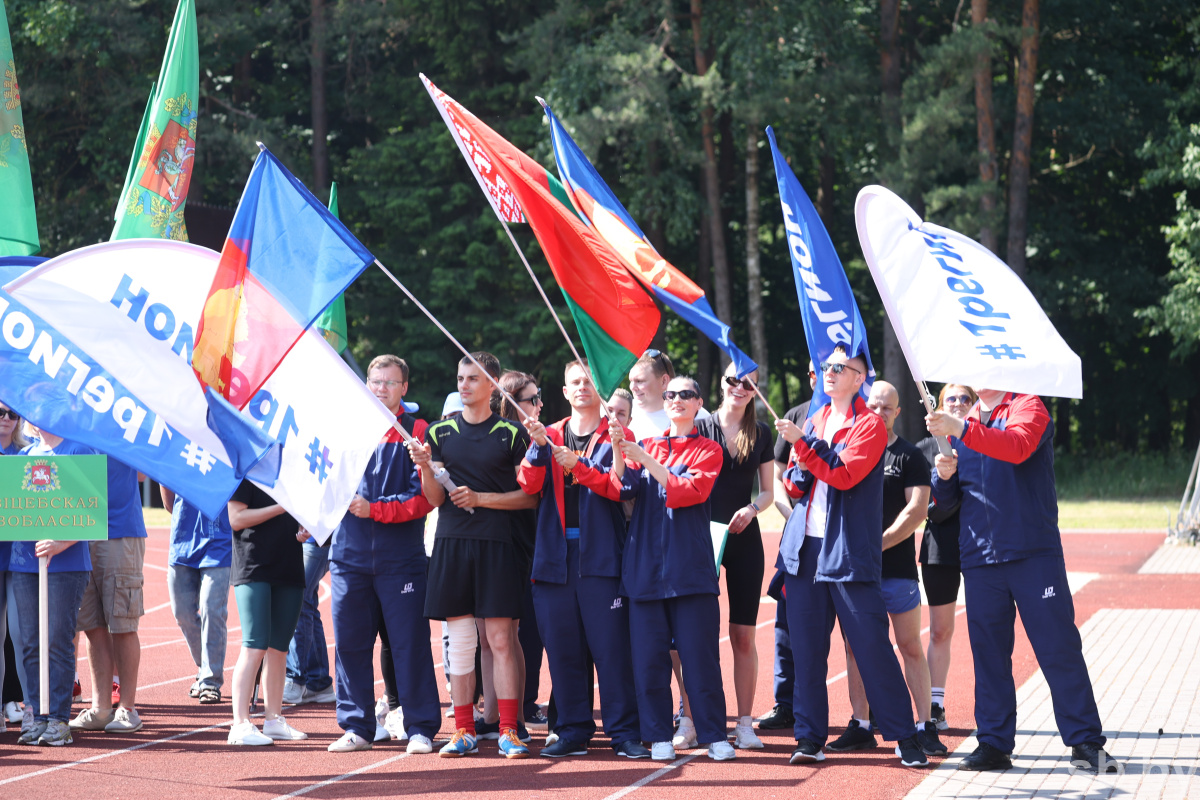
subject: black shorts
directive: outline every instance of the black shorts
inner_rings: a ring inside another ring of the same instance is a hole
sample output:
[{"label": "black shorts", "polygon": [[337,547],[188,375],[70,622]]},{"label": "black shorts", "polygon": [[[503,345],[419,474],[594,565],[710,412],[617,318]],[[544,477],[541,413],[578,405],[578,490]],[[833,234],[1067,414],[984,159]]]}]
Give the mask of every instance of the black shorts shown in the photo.
[{"label": "black shorts", "polygon": [[427,618],[442,620],[470,615],[479,618],[506,618],[519,619],[522,615],[522,602],[528,577],[521,566],[522,561],[513,543],[485,540],[446,538],[437,536],[429,562],[427,589],[424,614]]},{"label": "black shorts", "polygon": [[728,597],[730,624],[754,626],[757,622],[765,565],[764,552],[760,530],[755,519],[739,534],[729,533],[722,559],[722,565],[725,570],[726,590]]},{"label": "black shorts", "polygon": [[960,568],[954,566],[932,565],[921,564],[922,581],[926,592],[927,606],[937,606],[956,603],[959,592],[961,577]]}]

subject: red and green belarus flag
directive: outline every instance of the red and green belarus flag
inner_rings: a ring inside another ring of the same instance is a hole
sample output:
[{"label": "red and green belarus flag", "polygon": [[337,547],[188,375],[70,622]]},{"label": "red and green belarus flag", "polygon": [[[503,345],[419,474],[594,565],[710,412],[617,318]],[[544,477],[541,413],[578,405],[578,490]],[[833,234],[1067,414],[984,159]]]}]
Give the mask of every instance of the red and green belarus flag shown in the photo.
[{"label": "red and green belarus flag", "polygon": [[172,27],[158,81],[152,88],[116,212],[112,240],[135,238],[159,238],[187,241],[184,220],[184,206],[194,165],[197,106],[199,92],[198,41],[194,0],[180,0]]},{"label": "red and green belarus flag", "polygon": [[661,318],[656,305],[627,270],[617,255],[576,214],[562,185],[539,165],[422,76],[420,76],[497,215],[506,222],[529,222],[572,313],[599,392],[606,398],[612,394],[656,333]]},{"label": "red and green belarus flag", "polygon": [[[314,327],[318,330],[335,351],[340,354],[344,351],[348,343],[348,331],[346,318],[344,292],[342,293],[326,308],[314,323]],[[328,208],[334,217],[339,217],[337,185],[335,181],[331,186]]]},{"label": "red and green belarus flag", "polygon": [[0,72],[2,79],[0,94],[0,210],[0,256],[22,256],[36,254],[40,250],[27,145],[20,103],[20,94],[4,2],[0,0]]}]

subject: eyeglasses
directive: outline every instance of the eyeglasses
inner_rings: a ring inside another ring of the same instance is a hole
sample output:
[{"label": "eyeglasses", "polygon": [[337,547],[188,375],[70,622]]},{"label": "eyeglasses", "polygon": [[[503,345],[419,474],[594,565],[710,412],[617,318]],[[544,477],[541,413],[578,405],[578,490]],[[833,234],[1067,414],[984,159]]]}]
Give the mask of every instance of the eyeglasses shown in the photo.
[{"label": "eyeglasses", "polygon": [[739,379],[734,376],[728,375],[724,377],[725,383],[731,387],[741,386],[745,390],[749,392],[754,392],[758,385],[747,378]]},{"label": "eyeglasses", "polygon": [[518,403],[529,403],[533,405],[543,405],[542,394],[542,390],[538,389],[534,394],[527,397],[518,399]]},{"label": "eyeglasses", "polygon": [[373,379],[367,380],[367,385],[371,388],[381,388],[385,387],[390,390],[406,382],[404,381]]},{"label": "eyeglasses", "polygon": [[835,375],[841,375],[845,369],[849,369],[861,375],[862,371],[848,364],[842,363],[836,363],[822,362],[820,368],[822,372],[831,372]]},{"label": "eyeglasses", "polygon": [[663,391],[662,396],[665,401],[670,401],[678,398],[686,401],[700,398],[699,392],[689,389],[676,391],[672,390]]},{"label": "eyeglasses", "polygon": [[6,418],[14,421],[18,421],[21,419],[20,415],[16,412],[10,409],[4,409],[0,411],[0,419]]},{"label": "eyeglasses", "polygon": [[957,404],[966,405],[971,404],[971,399],[969,395],[964,394],[962,395],[948,395],[944,397],[944,403],[949,404],[953,403]]}]

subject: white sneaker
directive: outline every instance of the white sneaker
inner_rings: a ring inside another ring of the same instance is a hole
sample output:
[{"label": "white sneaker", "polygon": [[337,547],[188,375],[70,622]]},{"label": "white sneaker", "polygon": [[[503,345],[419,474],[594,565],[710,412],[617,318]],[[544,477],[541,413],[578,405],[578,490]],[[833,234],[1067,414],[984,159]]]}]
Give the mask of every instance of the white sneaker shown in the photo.
[{"label": "white sneaker", "polygon": [[359,737],[354,733],[348,731],[336,741],[329,745],[327,749],[330,752],[351,752],[372,749],[372,743]]},{"label": "white sneaker", "polygon": [[263,721],[262,734],[275,741],[296,741],[308,739],[307,734],[294,728],[287,723],[284,717],[280,716]]},{"label": "white sneaker", "polygon": [[381,725],[377,725],[373,737],[373,742],[389,741],[391,738],[390,734],[386,728]]},{"label": "white sneaker", "polygon": [[754,731],[753,726],[753,721],[751,717],[741,717],[735,727],[734,734],[734,746],[738,749],[764,749],[764,744]]},{"label": "white sneaker", "polygon": [[247,720],[240,723],[233,724],[227,738],[227,743],[233,745],[251,745],[256,746],[273,745],[274,741],[260,732],[252,721]]},{"label": "white sneaker", "polygon": [[672,761],[677,757],[672,742],[654,742],[651,748],[651,759],[654,761]]},{"label": "white sneaker", "polygon": [[302,690],[301,695],[301,702],[307,704],[307,703],[324,704],[336,702],[336,692],[333,684],[323,690],[319,691],[310,691],[306,685]]},{"label": "white sneaker", "polygon": [[559,740],[559,736],[555,731],[550,731],[547,735],[545,739],[544,746],[548,746],[553,744]]},{"label": "white sneaker", "polygon": [[692,720],[686,716],[681,716],[676,733],[671,742],[675,750],[684,750],[693,749],[698,747],[697,733]]},{"label": "white sneaker", "polygon": [[717,761],[726,761],[736,759],[736,752],[729,742],[723,740],[715,742],[709,744],[707,754],[710,759]]},{"label": "white sneaker", "polygon": [[432,741],[426,736],[422,734],[415,734],[409,741],[405,751],[410,754],[428,754],[432,752]]},{"label": "white sneaker", "polygon": [[304,687],[296,683],[290,679],[286,679],[282,697],[282,704],[297,705],[303,703]]},{"label": "white sneaker", "polygon": [[386,717],[389,711],[388,703],[386,697],[379,697],[375,705],[374,712],[377,726],[384,728]]},{"label": "white sneaker", "polygon": [[404,721],[403,708],[398,708],[388,712],[384,722],[384,726],[392,739],[398,741],[404,741],[408,739]]},{"label": "white sneaker", "polygon": [[4,704],[3,711],[4,718],[10,723],[21,723],[23,714],[20,705],[15,701],[10,701]]}]

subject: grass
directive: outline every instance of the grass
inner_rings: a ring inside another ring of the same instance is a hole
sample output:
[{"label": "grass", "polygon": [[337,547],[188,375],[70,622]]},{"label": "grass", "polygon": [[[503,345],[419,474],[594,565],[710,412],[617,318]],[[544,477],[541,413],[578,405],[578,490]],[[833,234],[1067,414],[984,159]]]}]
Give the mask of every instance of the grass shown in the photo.
[{"label": "grass", "polygon": [[1173,521],[1179,505],[1179,499],[1160,498],[1128,501],[1112,500],[1059,500],[1059,524],[1061,529],[1104,529],[1108,530],[1157,529],[1166,534],[1168,523]]},{"label": "grass", "polygon": [[1166,452],[1097,454],[1069,454],[1056,456],[1055,469],[1059,500],[1151,500],[1169,502],[1172,498],[1177,507],[1184,490],[1193,462],[1194,454],[1175,449]]}]

